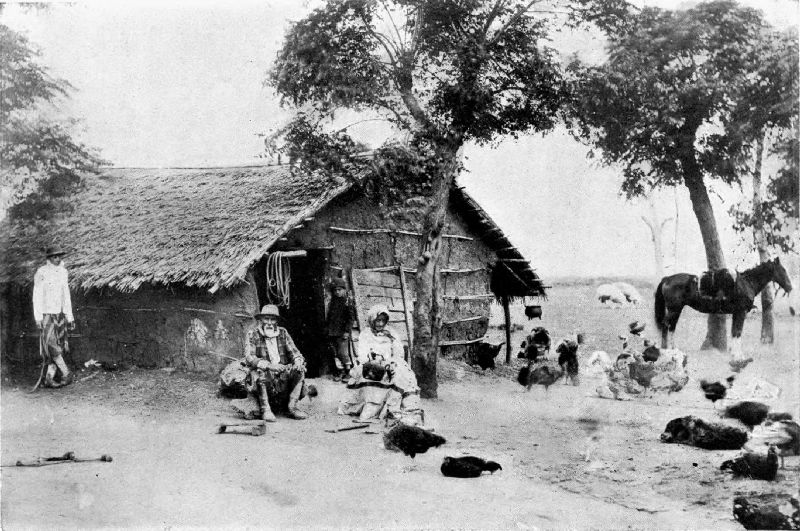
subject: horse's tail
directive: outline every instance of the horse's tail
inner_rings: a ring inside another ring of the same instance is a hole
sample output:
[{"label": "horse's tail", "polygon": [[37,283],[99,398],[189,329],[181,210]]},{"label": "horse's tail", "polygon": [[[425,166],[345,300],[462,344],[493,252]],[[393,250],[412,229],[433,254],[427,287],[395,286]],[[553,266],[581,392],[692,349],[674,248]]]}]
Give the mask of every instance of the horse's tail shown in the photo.
[{"label": "horse's tail", "polygon": [[663,278],[655,290],[655,295],[654,314],[656,326],[660,332],[664,326],[664,320],[666,313],[665,299],[662,291],[664,280]]}]

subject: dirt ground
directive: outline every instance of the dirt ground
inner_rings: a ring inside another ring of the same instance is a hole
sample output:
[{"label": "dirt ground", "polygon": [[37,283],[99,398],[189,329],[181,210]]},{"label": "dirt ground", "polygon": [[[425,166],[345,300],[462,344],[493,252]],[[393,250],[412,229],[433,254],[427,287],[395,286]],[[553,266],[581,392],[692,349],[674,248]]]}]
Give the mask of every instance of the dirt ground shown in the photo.
[{"label": "dirt ground", "polygon": [[[80,458],[112,454],[114,462],[67,464],[36,468],[2,467],[2,529],[36,528],[183,527],[535,529],[740,529],[731,514],[735,492],[797,492],[800,458],[789,457],[775,482],[732,479],[718,471],[720,462],[739,454],[735,451],[710,451],[659,442],[660,433],[670,418],[693,414],[712,420],[719,415],[698,389],[698,378],[728,376],[727,354],[697,351],[704,328],[705,317],[687,310],[679,326],[676,344],[689,354],[690,382],[682,392],[632,401],[598,399],[594,391],[600,380],[584,375],[579,387],[559,384],[526,392],[514,381],[515,365],[484,372],[450,360],[440,365],[440,399],[424,401],[427,425],[446,438],[448,444],[412,459],[383,449],[380,427],[329,434],[325,430],[351,422],[334,414],[345,387],[325,378],[316,379],[320,395],[304,405],[311,418],[302,422],[279,417],[263,437],[215,434],[217,424],[233,418],[227,401],[215,396],[216,380],[194,374],[140,369],[101,373],[67,388],[27,394],[23,382],[5,375],[2,388],[1,464],[74,451]],[[618,336],[634,318],[651,322],[649,300],[638,307],[610,310],[592,302],[593,286],[554,287],[541,321],[556,337],[580,329],[589,340],[579,353],[584,360],[597,347],[618,354]],[[731,394],[742,397],[751,383],[762,379],[780,387],[781,395],[767,403],[798,416],[798,332],[800,321],[783,310],[777,318],[778,338],[774,346],[762,347],[758,342],[760,315],[749,315],[743,343],[756,360],[740,374]],[[444,456],[466,454],[488,457],[502,464],[504,470],[476,479],[444,478],[438,469]],[[517,347],[524,331],[515,330],[512,342]],[[527,328],[541,323],[516,320]]]}]

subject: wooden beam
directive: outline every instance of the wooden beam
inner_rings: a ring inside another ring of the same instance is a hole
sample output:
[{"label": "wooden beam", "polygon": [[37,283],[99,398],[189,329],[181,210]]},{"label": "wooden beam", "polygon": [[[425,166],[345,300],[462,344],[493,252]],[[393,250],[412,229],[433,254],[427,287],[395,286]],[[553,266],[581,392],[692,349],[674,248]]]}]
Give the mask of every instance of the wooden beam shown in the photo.
[{"label": "wooden beam", "polygon": [[485,267],[481,268],[463,269],[442,269],[440,272],[444,274],[463,274],[486,271]]},{"label": "wooden beam", "polygon": [[[329,226],[329,230],[342,233],[363,234],[376,234],[380,233],[409,235],[410,236],[420,237],[423,235],[418,232],[403,230],[399,230],[380,228],[360,229],[346,228],[333,226]],[[474,241],[474,238],[468,236],[451,234],[443,234],[442,237],[444,238]]]},{"label": "wooden beam", "polygon": [[499,263],[512,275],[512,277],[515,279],[523,286],[528,286],[528,283],[524,281],[506,264],[502,262]]},{"label": "wooden beam", "polygon": [[442,299],[473,300],[489,298],[495,298],[495,294],[477,294],[473,295],[444,295]]},{"label": "wooden beam", "polygon": [[401,267],[398,267],[402,294],[405,317],[405,322],[409,348],[409,352],[413,351],[413,336],[412,317],[410,309],[409,310],[410,299],[408,295],[408,289],[406,284],[405,273],[403,272]]},{"label": "wooden beam", "polygon": [[451,321],[444,321],[443,320],[442,325],[449,325],[456,324],[464,322],[476,321],[477,320],[486,319],[486,316],[472,316],[474,317],[469,317],[461,319],[459,319]]},{"label": "wooden beam", "polygon": [[505,362],[508,366],[511,362],[511,319],[510,314],[509,297],[505,293],[502,297],[502,302],[504,314],[505,325],[506,347],[506,358]]},{"label": "wooden beam", "polygon": [[475,343],[480,342],[486,339],[486,336],[484,336],[479,338],[470,340],[462,340],[442,341],[438,342],[440,347],[449,346],[462,345],[471,344]]}]

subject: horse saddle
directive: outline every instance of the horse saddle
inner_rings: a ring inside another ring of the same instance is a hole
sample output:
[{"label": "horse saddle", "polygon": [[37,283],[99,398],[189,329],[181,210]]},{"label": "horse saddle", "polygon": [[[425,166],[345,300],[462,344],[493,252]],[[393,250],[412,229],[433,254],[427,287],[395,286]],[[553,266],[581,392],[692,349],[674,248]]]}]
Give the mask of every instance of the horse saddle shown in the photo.
[{"label": "horse saddle", "polygon": [[699,291],[701,296],[716,298],[730,299],[734,296],[735,278],[728,269],[723,268],[714,270],[706,271],[701,275],[699,282]]}]

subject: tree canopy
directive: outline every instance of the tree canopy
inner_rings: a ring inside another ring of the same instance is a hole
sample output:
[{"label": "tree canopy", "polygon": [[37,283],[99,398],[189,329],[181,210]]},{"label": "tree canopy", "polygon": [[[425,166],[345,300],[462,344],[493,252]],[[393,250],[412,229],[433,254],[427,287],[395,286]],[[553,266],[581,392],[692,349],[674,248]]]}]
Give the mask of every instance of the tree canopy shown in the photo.
[{"label": "tree canopy", "polygon": [[68,95],[73,87],[64,80],[53,78],[39,62],[39,53],[26,37],[0,23],[0,161],[0,175],[3,185],[13,190],[12,204],[8,212],[12,219],[35,221],[47,220],[60,209],[66,206],[64,199],[82,183],[82,175],[96,170],[102,161],[95,151],[73,138],[74,120],[58,120],[49,118],[59,98]]},{"label": "tree canopy", "polygon": [[[296,119],[269,140],[283,137],[285,148],[305,170],[335,171],[360,175],[390,200],[387,189],[408,186],[394,198],[400,200],[411,193],[426,197],[417,278],[417,300],[414,310],[415,341],[412,362],[424,397],[436,397],[435,369],[439,322],[438,265],[448,192],[460,168],[459,153],[465,142],[489,143],[501,136],[550,131],[559,119],[558,111],[566,100],[566,86],[557,54],[547,43],[548,33],[555,28],[587,22],[606,28],[622,19],[628,5],[623,0],[578,0],[562,2],[528,0],[332,0],[291,26],[267,81],[285,102],[299,109]],[[383,118],[409,141],[389,143],[375,152],[369,163],[353,154],[354,143],[345,130],[326,131],[322,123],[344,107]]]}]

